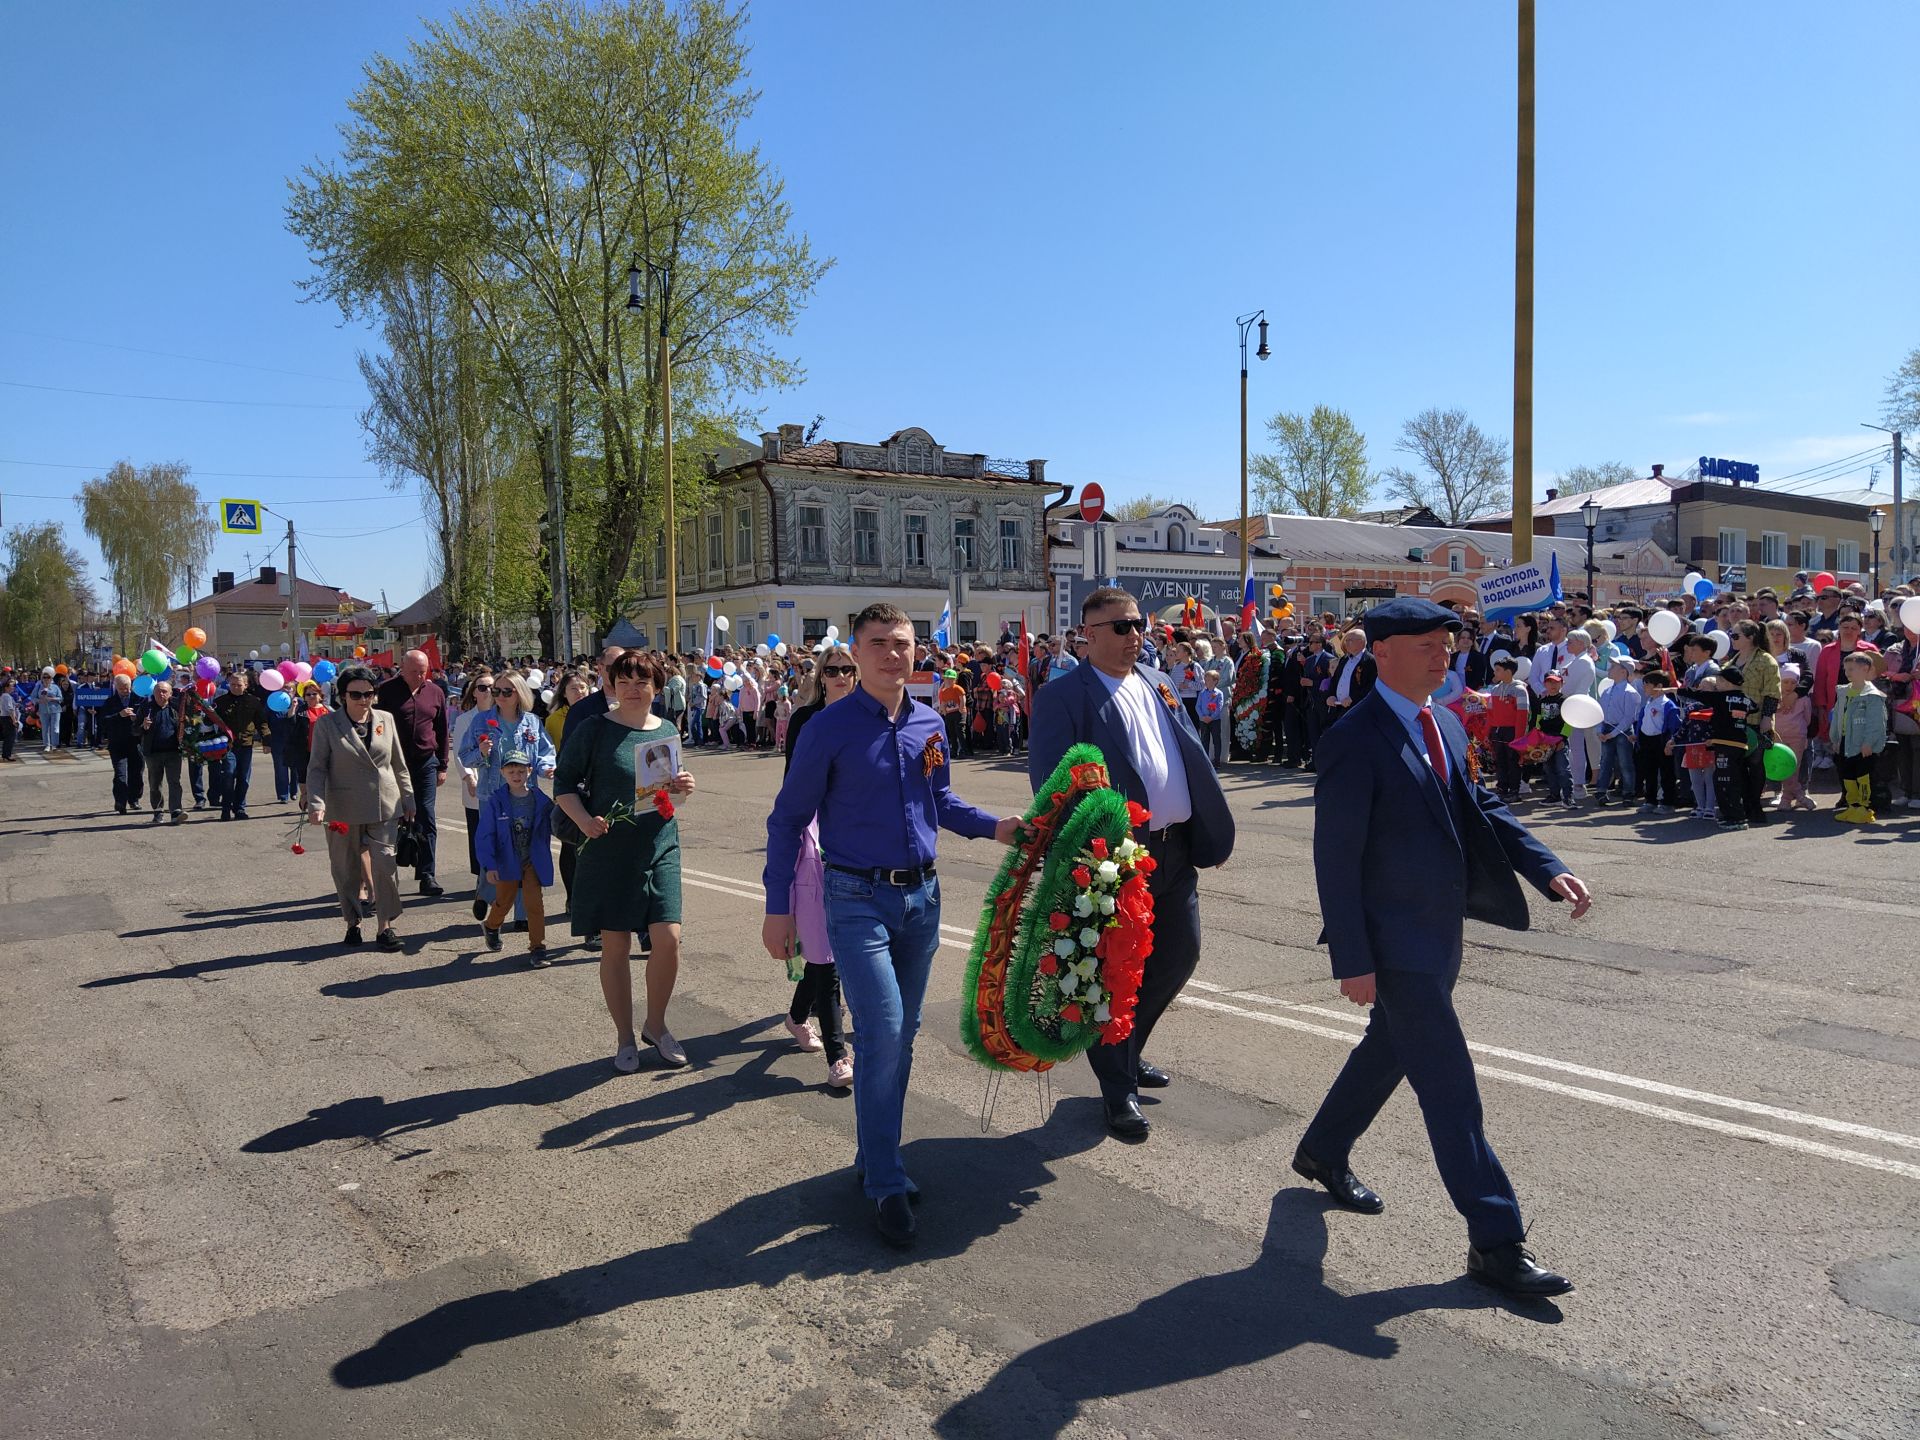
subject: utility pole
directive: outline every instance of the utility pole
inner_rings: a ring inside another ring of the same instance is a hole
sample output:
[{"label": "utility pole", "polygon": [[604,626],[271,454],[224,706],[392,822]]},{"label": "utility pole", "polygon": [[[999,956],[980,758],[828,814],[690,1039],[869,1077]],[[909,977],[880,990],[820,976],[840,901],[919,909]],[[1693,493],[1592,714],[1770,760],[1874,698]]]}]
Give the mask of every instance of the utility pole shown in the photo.
[{"label": "utility pole", "polygon": [[1894,533],[1892,555],[1896,584],[1903,583],[1916,570],[1913,539],[1908,530],[1904,513],[1903,480],[1904,438],[1902,431],[1862,421],[1863,428],[1875,429],[1890,435],[1892,442],[1892,481],[1891,504]]},{"label": "utility pole", "polygon": [[550,535],[552,626],[556,651],[555,658],[564,664],[570,661],[574,652],[571,622],[570,585],[566,541],[565,491],[562,471],[561,408],[556,399],[554,418],[550,431],[550,486],[548,498]]},{"label": "utility pole", "polygon": [[296,562],[296,541],[294,523],[290,518],[287,522],[287,573],[289,593],[290,633],[289,645],[291,654],[297,659],[299,655],[302,626],[299,601]]},{"label": "utility pole", "polygon": [[1535,0],[1518,0],[1518,65],[1514,279],[1515,287],[1513,361],[1512,560],[1515,565],[1531,562],[1533,550],[1532,489],[1533,441],[1534,223],[1535,117]]},{"label": "utility pole", "polygon": [[953,546],[952,562],[949,586],[949,604],[952,621],[952,628],[947,640],[948,648],[958,647],[960,640],[961,611],[970,599],[969,589],[964,566],[964,549],[957,539]]}]

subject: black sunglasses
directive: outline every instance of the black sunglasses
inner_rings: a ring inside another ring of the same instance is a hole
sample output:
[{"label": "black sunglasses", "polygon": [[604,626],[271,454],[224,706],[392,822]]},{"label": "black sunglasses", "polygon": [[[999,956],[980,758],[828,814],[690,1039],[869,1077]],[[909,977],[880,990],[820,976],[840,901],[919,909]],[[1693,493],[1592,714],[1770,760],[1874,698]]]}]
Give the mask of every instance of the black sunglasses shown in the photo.
[{"label": "black sunglasses", "polygon": [[825,676],[851,676],[857,673],[857,667],[849,665],[828,665],[821,667],[821,673]]},{"label": "black sunglasses", "polygon": [[491,693],[494,688],[491,684],[476,684],[473,688],[474,693]]},{"label": "black sunglasses", "polygon": [[1096,628],[1100,626],[1110,626],[1116,635],[1123,636],[1130,632],[1144,634],[1148,628],[1148,622],[1145,618],[1136,616],[1105,622],[1096,622],[1087,628]]},{"label": "black sunglasses", "polygon": [[346,699],[370,699],[375,697],[376,691],[362,689],[343,692]]}]

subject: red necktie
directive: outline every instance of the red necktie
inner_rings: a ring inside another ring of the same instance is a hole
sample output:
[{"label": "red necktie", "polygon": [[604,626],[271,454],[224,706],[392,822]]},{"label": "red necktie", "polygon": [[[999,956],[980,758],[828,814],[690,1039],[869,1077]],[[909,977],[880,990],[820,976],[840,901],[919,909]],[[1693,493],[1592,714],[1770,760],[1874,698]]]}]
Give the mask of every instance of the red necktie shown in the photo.
[{"label": "red necktie", "polygon": [[1430,707],[1424,706],[1419,711],[1422,732],[1434,777],[1443,790],[1448,789],[1448,769],[1446,752],[1442,743],[1437,724]]}]

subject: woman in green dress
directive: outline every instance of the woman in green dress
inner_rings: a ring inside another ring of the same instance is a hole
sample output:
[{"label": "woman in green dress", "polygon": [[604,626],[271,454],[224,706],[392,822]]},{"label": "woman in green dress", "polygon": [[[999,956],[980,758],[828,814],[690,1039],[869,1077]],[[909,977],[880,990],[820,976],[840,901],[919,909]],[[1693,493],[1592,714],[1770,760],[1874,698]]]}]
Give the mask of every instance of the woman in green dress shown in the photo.
[{"label": "woman in green dress", "polygon": [[[652,946],[646,969],[646,1018],[637,1035],[671,1068],[687,1065],[687,1054],[666,1027],[666,1011],[677,976],[682,905],[678,823],[650,797],[637,799],[638,755],[644,748],[678,739],[674,726],[652,713],[653,700],[666,679],[660,660],[647,652],[629,648],[604,667],[611,693],[611,709],[576,724],[563,745],[554,777],[556,804],[585,834],[578,848],[569,913],[573,934],[601,936],[600,978],[604,997],[619,1038],[613,1066],[622,1073],[634,1073],[641,1063],[634,1025],[630,960],[634,933],[647,932]],[[669,795],[684,796],[695,790],[694,776],[680,768],[664,788]]]}]

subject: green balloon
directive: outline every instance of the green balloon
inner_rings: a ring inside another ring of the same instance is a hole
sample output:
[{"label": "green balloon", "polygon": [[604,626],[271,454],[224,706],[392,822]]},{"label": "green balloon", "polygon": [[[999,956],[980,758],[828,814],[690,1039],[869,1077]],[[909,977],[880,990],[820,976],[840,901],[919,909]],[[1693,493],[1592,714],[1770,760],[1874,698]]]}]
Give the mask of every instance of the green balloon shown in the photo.
[{"label": "green balloon", "polygon": [[192,646],[181,646],[175,653],[175,662],[180,665],[191,665],[196,658],[198,653]]},{"label": "green balloon", "polygon": [[1764,752],[1763,765],[1766,778],[1773,781],[1784,781],[1796,775],[1800,761],[1789,746],[1781,743],[1774,743]]},{"label": "green balloon", "polygon": [[157,649],[150,649],[141,656],[141,667],[146,673],[157,676],[167,673],[170,667],[167,657]]}]

